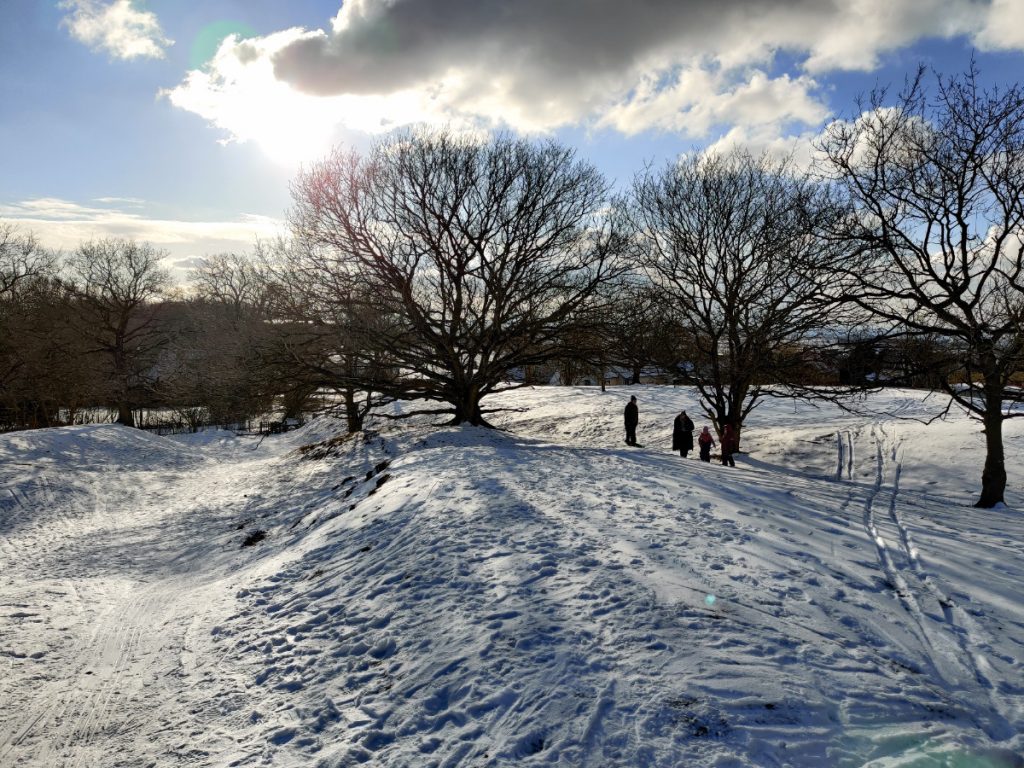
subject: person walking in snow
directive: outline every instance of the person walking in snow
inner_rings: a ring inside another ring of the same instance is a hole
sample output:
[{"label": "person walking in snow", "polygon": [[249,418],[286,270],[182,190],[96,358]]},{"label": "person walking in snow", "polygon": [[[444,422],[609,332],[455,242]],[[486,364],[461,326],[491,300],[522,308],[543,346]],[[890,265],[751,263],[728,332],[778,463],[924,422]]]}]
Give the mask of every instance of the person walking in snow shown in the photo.
[{"label": "person walking in snow", "polygon": [[683,409],[680,414],[675,417],[673,427],[672,450],[678,450],[683,458],[686,458],[689,451],[693,450],[693,432],[695,425]]},{"label": "person walking in snow", "polygon": [[710,463],[710,452],[715,443],[708,426],[704,426],[698,438],[699,457],[701,461]]},{"label": "person walking in snow", "polygon": [[624,417],[626,436],[626,444],[632,446],[637,446],[636,431],[638,424],[638,409],[636,396],[631,396],[629,403],[625,406],[624,413]]},{"label": "person walking in snow", "polygon": [[736,467],[733,455],[738,449],[736,436],[731,424],[727,422],[724,424],[721,436],[722,462],[722,466],[727,466]]}]

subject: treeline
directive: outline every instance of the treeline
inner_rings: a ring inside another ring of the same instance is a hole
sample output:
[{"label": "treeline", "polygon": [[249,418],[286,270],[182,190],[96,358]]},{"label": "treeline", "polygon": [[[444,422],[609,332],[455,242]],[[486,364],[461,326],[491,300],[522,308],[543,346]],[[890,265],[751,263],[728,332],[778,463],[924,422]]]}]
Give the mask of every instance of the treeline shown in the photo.
[{"label": "treeline", "polygon": [[[119,423],[134,426],[141,409],[169,409],[177,419],[195,424],[243,421],[281,401],[281,391],[267,362],[272,358],[273,334],[265,331],[263,321],[270,317],[246,301],[230,304],[200,288],[186,296],[160,264],[165,254],[146,244],[114,239],[83,243],[72,255],[53,254],[41,248],[35,237],[0,222],[0,430],[47,427],[92,420],[96,409],[109,409]],[[247,274],[249,266],[240,258],[237,262]]]},{"label": "treeline", "polygon": [[1024,357],[1024,95],[1019,87],[984,90],[973,72],[927,84],[923,72],[889,105],[884,93],[873,94],[856,119],[832,124],[818,141],[818,165],[812,170],[744,151],[691,155],[639,174],[625,193],[615,193],[594,166],[557,142],[410,130],[383,140],[365,154],[336,152],[300,174],[294,183],[289,235],[248,255],[209,257],[176,295],[150,246],[112,240],[87,243],[63,260],[44,252],[30,235],[5,227],[0,245],[0,397],[7,428],[65,423],[80,409],[104,404],[128,425],[140,406],[173,408],[197,420],[230,421],[275,408],[297,415],[317,393],[329,392],[355,431],[372,409],[394,400],[414,400],[458,423],[487,425],[487,395],[538,370],[561,370],[563,381],[623,367],[635,378],[649,365],[694,384],[716,429],[730,423],[737,434],[758,403],[767,396],[841,397],[870,385],[903,384],[939,388],[983,422],[988,446],[979,506],[1002,502],[1006,485],[1001,424],[1013,416]]}]

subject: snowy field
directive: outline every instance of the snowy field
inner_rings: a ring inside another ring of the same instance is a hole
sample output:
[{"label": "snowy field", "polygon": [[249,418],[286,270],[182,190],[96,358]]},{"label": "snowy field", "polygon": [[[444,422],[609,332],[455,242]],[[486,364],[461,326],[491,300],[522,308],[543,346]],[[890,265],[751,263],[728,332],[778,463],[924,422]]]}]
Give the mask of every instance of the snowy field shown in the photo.
[{"label": "snowy field", "polygon": [[[166,439],[109,424],[0,435],[0,766],[520,766],[946,766],[988,768],[1024,765],[1024,467],[1024,425],[1007,424],[1008,509],[974,510],[983,457],[981,429],[964,417],[930,425],[899,419],[939,411],[945,402],[902,390],[872,397],[873,418],[781,400],[767,402],[751,416],[736,470],[671,453],[671,418],[684,406],[701,426],[694,393],[686,388],[530,388],[494,398],[502,431],[381,422],[366,439],[336,439],[341,425],[323,417],[292,433],[261,440],[214,432]],[[631,392],[639,397],[641,450],[622,445],[621,409]]]}]

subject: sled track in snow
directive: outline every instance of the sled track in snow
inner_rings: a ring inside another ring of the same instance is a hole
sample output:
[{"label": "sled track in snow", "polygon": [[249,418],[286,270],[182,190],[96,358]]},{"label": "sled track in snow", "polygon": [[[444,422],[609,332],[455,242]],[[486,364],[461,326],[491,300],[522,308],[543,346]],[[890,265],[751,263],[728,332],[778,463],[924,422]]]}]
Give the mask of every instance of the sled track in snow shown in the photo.
[{"label": "sled track in snow", "polygon": [[40,471],[25,479],[9,477],[10,481],[3,486],[4,495],[0,502],[0,519],[6,518],[11,522],[0,527],[0,551],[4,556],[7,567],[12,570],[21,563],[16,561],[23,559],[26,548],[31,551],[32,547],[26,547],[18,543],[17,539],[24,537],[12,535],[17,529],[17,521],[21,516],[26,515],[34,508],[53,508],[53,495],[44,473]]},{"label": "sled track in snow", "polygon": [[[666,604],[674,604],[680,599],[710,616],[716,614],[717,609],[708,608],[704,599],[710,594],[715,594],[721,585],[710,579],[685,558],[665,550],[656,550],[662,559],[654,559],[643,529],[637,526],[637,520],[621,515],[603,520],[595,517],[577,516],[568,521],[561,514],[549,513],[595,542],[613,542],[635,562],[618,566],[622,572],[631,576],[637,584],[662,584],[662,590],[651,589],[657,600]],[[857,659],[843,638],[810,626],[800,617],[784,616],[753,603],[730,598],[730,620],[753,629],[777,633],[779,637],[796,638],[811,645],[825,643],[841,656]],[[707,485],[720,488],[724,496],[736,492],[736,486],[716,474],[703,478]],[[852,486],[847,492],[841,506],[845,510],[859,495]],[[534,481],[525,485],[528,498],[533,494],[538,483]],[[766,629],[782,622],[782,628]],[[686,574],[685,578],[679,579],[679,574]]]},{"label": "sled track in snow", "polygon": [[[21,499],[13,488],[8,487],[4,487],[0,496],[0,518],[8,514],[13,514],[15,510],[23,505]],[[15,546],[5,531],[0,530],[0,553],[3,557],[5,562],[10,563],[13,559],[17,551]]]},{"label": "sled track in snow", "polygon": [[[115,621],[107,624],[104,636],[98,646],[99,656],[103,672],[95,686],[79,705],[76,719],[65,729],[63,751],[72,753],[73,757],[69,764],[76,767],[89,765],[90,749],[100,732],[107,728],[107,720],[112,711],[112,703],[115,698],[131,698],[121,689],[125,683],[138,682],[126,679],[126,673],[133,661],[140,644],[140,637],[143,633],[143,620],[148,617],[155,598],[148,589],[138,597],[133,596],[119,612]],[[122,724],[118,724],[112,732],[120,732]]]},{"label": "sled track in snow", "polygon": [[[59,584],[79,613],[84,605],[86,620],[71,634],[60,629],[59,606],[48,605],[47,621],[53,637],[46,655],[60,661],[47,664],[47,672],[61,667],[60,675],[49,674],[22,691],[17,708],[9,708],[0,722],[0,766],[83,768],[115,762],[126,765],[143,764],[143,756],[130,748],[131,734],[140,723],[139,713],[154,712],[175,692],[167,682],[169,673],[179,662],[176,653],[164,658],[161,651],[180,634],[175,607],[186,605],[188,598],[161,580],[103,576],[111,570],[109,558],[121,559],[118,550],[98,554],[96,543],[98,534],[132,549],[134,541],[113,535],[134,533],[120,525],[111,501],[111,492],[135,499],[134,492],[127,483],[107,487],[108,473],[89,473],[76,483],[62,486],[48,470],[7,475],[9,496],[0,509],[24,507],[42,513],[0,534],[0,554],[13,573],[41,572],[44,581]],[[130,749],[121,755],[108,755],[111,742]]]},{"label": "sled track in snow", "polygon": [[[71,534],[79,533],[82,520],[101,511],[95,503],[85,503],[86,513],[82,508],[82,503],[71,491],[64,489],[59,497],[47,469],[37,469],[34,473],[19,477],[8,476],[11,481],[3,487],[5,498],[0,503],[0,516],[11,511],[11,527],[0,528],[0,551],[5,557],[5,567],[16,573],[27,567],[34,569],[42,554],[52,555],[55,542],[69,542],[72,538]],[[32,515],[31,519],[19,525],[17,519],[21,514]],[[39,515],[37,510],[46,510],[46,515]]]},{"label": "sled track in snow", "polygon": [[[996,685],[986,671],[989,666],[981,647],[984,643],[978,624],[938,586],[924,567],[910,531],[898,510],[898,495],[903,466],[900,440],[888,432],[882,424],[876,424],[872,431],[876,446],[874,483],[865,500],[863,521],[866,533],[875,545],[877,556],[887,582],[912,620],[914,630],[928,654],[926,661],[935,676],[953,690],[962,689],[972,700],[974,717],[980,727],[996,742],[1011,738],[1016,732],[994,694]],[[894,547],[896,558],[890,553],[889,542],[878,529],[880,517],[895,527]],[[884,494],[888,497],[883,515],[878,514],[879,500]],[[929,611],[924,607],[930,600],[942,611]],[[886,489],[887,466],[893,466],[891,481]]]},{"label": "sled track in snow", "polygon": [[120,726],[111,731],[107,721],[115,702],[130,696],[140,688],[126,674],[136,655],[154,597],[148,588],[134,593],[118,610],[104,617],[90,638],[80,640],[69,654],[69,659],[79,664],[71,681],[54,681],[39,690],[34,698],[38,705],[30,708],[0,741],[0,765],[15,765],[25,762],[30,765],[88,766],[94,764],[91,746],[102,731],[119,732]]}]

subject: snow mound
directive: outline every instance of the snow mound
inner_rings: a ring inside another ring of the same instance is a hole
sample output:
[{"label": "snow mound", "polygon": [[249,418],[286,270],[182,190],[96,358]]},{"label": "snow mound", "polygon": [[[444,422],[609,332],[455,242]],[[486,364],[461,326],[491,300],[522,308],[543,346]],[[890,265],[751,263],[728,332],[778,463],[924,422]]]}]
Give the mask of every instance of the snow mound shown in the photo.
[{"label": "snow mound", "polygon": [[115,466],[128,470],[149,468],[154,466],[181,467],[196,461],[196,455],[185,446],[173,440],[145,431],[112,424],[104,424],[24,431],[0,435],[0,462],[66,467],[78,470],[103,470]]},{"label": "snow mound", "polygon": [[[681,458],[669,450],[672,417],[683,407],[701,424],[695,392],[687,387],[618,389],[526,388],[493,398],[499,430],[429,426],[428,421],[371,424],[367,434],[344,439],[331,419],[245,447],[170,448],[167,470],[137,460],[153,439],[116,429],[85,453],[107,462],[105,474],[69,449],[35,476],[0,463],[0,479],[22,524],[0,529],[6,564],[0,599],[7,626],[0,647],[11,668],[0,689],[0,764],[43,766],[67,760],[80,765],[481,766],[527,765],[618,766],[1020,765],[1024,751],[1023,560],[1016,496],[1005,509],[980,511],[967,506],[979,471],[976,427],[965,419],[931,425],[770,400],[751,418],[737,470]],[[639,395],[643,450],[622,446],[622,407],[630,392]],[[876,395],[876,412],[924,414],[931,404],[916,392]],[[1016,426],[1006,434],[1012,487],[1020,489],[1021,444]],[[43,455],[44,434],[24,446]]]}]

